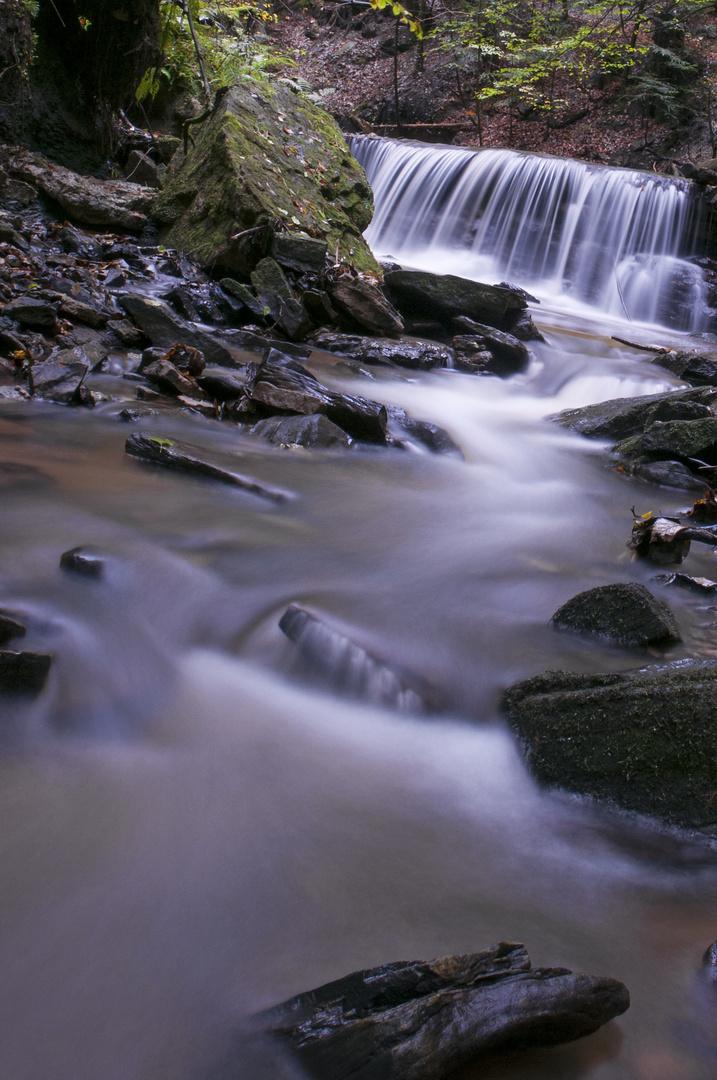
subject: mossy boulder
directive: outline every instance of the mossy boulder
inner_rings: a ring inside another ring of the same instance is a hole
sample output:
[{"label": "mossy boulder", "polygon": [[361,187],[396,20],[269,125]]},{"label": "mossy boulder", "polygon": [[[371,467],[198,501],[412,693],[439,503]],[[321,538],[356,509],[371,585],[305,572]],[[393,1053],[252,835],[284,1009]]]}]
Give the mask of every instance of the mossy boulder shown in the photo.
[{"label": "mossy boulder", "polygon": [[529,765],[540,784],[598,798],[679,826],[717,830],[717,730],[714,707],[717,690],[717,662],[691,660],[627,672],[592,675],[550,671],[514,685],[504,694],[503,707],[510,723],[527,748]]},{"label": "mossy boulder", "polygon": [[640,583],[616,583],[590,589],[571,598],[553,615],[551,622],[557,629],[600,638],[625,646],[667,646],[681,640],[678,627],[668,606]]},{"label": "mossy boulder", "polygon": [[191,129],[193,142],[186,155],[180,148],[170,165],[166,186],[155,205],[154,216],[165,227],[164,243],[184,250],[205,265],[248,276],[258,260],[270,252],[277,228],[327,242],[329,251],[362,270],[380,270],[361,234],[373,218],[372,195],[362,168],[354,160],[336,123],[326,112],[284,88],[249,78],[228,88],[217,101],[209,119]]},{"label": "mossy boulder", "polygon": [[636,398],[613,399],[574,409],[566,410],[552,417],[554,421],[584,437],[609,440],[626,439],[639,434],[656,421],[690,420],[710,417],[717,393],[714,389],[705,388],[668,392]]}]

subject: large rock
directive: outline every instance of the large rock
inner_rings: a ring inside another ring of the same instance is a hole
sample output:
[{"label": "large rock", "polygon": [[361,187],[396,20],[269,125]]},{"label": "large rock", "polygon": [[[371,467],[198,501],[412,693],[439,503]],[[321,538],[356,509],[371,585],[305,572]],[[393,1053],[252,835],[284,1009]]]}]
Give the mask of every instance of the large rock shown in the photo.
[{"label": "large rock", "polygon": [[689,660],[627,672],[590,675],[551,671],[515,685],[505,692],[503,705],[509,721],[526,746],[531,772],[545,785],[587,795],[682,826],[717,829],[717,728],[714,717],[714,703],[717,690],[717,662]]},{"label": "large rock", "polygon": [[119,301],[124,310],[152,343],[152,345],[167,350],[178,344],[187,345],[202,352],[208,362],[219,365],[236,366],[238,362],[236,354],[216,337],[201,330],[180,316],[164,301],[144,295],[127,293],[121,296]]},{"label": "large rock", "polygon": [[508,311],[527,307],[527,302],[519,291],[506,286],[494,286],[450,275],[440,275],[422,271],[396,270],[385,274],[384,279],[390,298],[401,314],[433,318],[450,323],[453,318],[463,316],[499,329]]},{"label": "large rock", "polygon": [[328,293],[332,302],[336,307],[369,332],[395,336],[403,331],[404,325],[400,316],[386,298],[378,285],[360,278],[355,278],[347,275],[327,284]]},{"label": "large rock", "polygon": [[677,624],[667,605],[652,595],[646,587],[638,583],[618,584],[592,588],[573,597],[558,609],[551,621],[556,628],[589,636],[597,636],[622,646],[665,646],[681,640]]},{"label": "large rock", "polygon": [[717,391],[705,388],[668,392],[636,398],[613,399],[575,409],[565,410],[550,419],[584,437],[609,440],[622,440],[641,433],[654,422],[661,421],[700,419],[714,415],[712,406],[717,396]]},{"label": "large rock", "polygon": [[283,220],[290,230],[328,242],[328,251],[363,269],[379,270],[362,236],[372,217],[372,196],[363,171],[350,154],[338,126],[327,113],[284,88],[248,78],[219,95],[210,118],[192,129],[193,144],[186,155],[180,149],[171,163],[164,190],[157,200],[153,214],[167,228],[164,243],[189,251],[205,265],[247,275],[261,256],[270,253],[275,223]]},{"label": "large rock", "polygon": [[344,431],[321,414],[265,418],[252,427],[250,434],[260,436],[275,445],[284,447],[299,446],[310,449],[348,448],[351,444],[351,439]]},{"label": "large rock", "polygon": [[680,350],[673,352],[660,353],[654,358],[654,363],[667,369],[689,384],[695,386],[717,385],[717,359],[700,354],[694,351],[685,351]]},{"label": "large rock", "polygon": [[33,395],[57,402],[67,404],[75,400],[78,391],[89,371],[89,366],[81,361],[77,361],[66,364],[47,362],[33,365],[30,372],[30,388]]},{"label": "large rock", "polygon": [[154,195],[138,184],[115,180],[104,181],[75,173],[68,169],[52,163],[40,155],[22,149],[14,154],[7,168],[11,175],[37,187],[56,202],[72,218],[85,224],[139,232],[147,225],[149,212],[154,200]]},{"label": "large rock", "polygon": [[[641,434],[617,443],[613,448],[614,452],[624,457],[645,461],[679,461],[695,472],[703,466],[717,467],[717,417],[711,416],[706,418],[690,420],[655,421]],[[711,472],[706,472],[706,482]]]},{"label": "large rock", "polygon": [[294,1053],[305,1074],[315,1080],[439,1080],[496,1049],[552,1045],[577,1039],[594,1031],[630,1007],[627,988],[616,980],[572,973],[564,968],[534,969],[523,945],[502,941],[481,952],[429,961],[398,962],[358,972],[293,998],[255,1017],[258,1025]]}]

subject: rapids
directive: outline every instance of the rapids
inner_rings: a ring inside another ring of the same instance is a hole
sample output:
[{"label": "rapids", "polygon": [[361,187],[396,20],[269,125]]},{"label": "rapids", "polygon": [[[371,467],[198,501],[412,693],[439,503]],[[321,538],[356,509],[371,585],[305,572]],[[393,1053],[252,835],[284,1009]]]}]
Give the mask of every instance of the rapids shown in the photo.
[{"label": "rapids", "polygon": [[[630,1012],[588,1040],[556,1050],[500,1056],[463,1075],[462,1080],[710,1080],[715,1071],[717,1004],[693,981],[702,953],[717,936],[717,877],[713,852],[691,841],[535,788],[497,710],[501,688],[551,666],[590,671],[634,667],[655,659],[554,633],[547,623],[559,604],[590,585],[652,578],[652,568],[628,561],[631,510],[684,506],[690,497],[632,481],[607,468],[601,448],[564,432],[543,419],[564,407],[678,386],[671,376],[609,336],[638,334],[615,315],[579,316],[554,302],[531,310],[546,336],[525,375],[506,381],[445,371],[421,374],[375,369],[375,379],[352,378],[318,354],[310,364],[325,382],[408,408],[416,416],[447,427],[467,460],[385,450],[345,453],[292,452],[265,447],[227,425],[176,413],[141,421],[139,428],[195,443],[298,496],[280,509],[210,482],[146,467],[122,452],[129,427],[117,418],[133,391],[88,413],[50,405],[0,403],[2,529],[0,603],[30,620],[27,645],[52,649],[56,657],[48,692],[34,704],[6,712],[0,773],[0,1016],[0,1076],[20,1080],[285,1080],[299,1075],[271,1049],[236,1035],[244,1016],[321,982],[382,962],[477,950],[501,938],[525,941],[534,962],[622,978],[633,994]],[[340,698],[295,677],[292,649],[276,624],[292,600],[331,615],[371,649],[421,674],[447,693],[448,715],[420,720]],[[668,596],[685,638],[668,656],[717,655],[715,615],[679,589]],[[108,553],[104,581],[61,574],[59,554],[82,543]],[[689,556],[689,572],[714,576],[714,557],[706,549]],[[650,340],[685,342],[676,332],[649,327]]]}]

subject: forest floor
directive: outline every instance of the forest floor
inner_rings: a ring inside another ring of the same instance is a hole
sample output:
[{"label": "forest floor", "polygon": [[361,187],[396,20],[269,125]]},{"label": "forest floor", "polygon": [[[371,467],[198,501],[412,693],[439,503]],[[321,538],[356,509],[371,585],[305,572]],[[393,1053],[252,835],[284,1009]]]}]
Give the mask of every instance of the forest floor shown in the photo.
[{"label": "forest floor", "polygon": [[[458,85],[449,50],[428,38],[425,43],[424,71],[418,72],[415,41],[398,56],[398,80],[401,135],[434,142],[519,149],[601,163],[672,173],[679,172],[679,161],[701,162],[712,157],[707,121],[699,116],[701,106],[698,93],[692,94],[691,111],[668,123],[646,122],[636,104],[627,99],[618,80],[593,88],[580,88],[558,77],[554,94],[561,104],[549,120],[538,110],[522,113],[503,104],[483,109],[481,134],[478,130],[474,99],[468,86]],[[393,47],[395,19],[386,13],[363,9],[352,15],[350,3],[319,11],[322,23],[309,11],[286,11],[275,29],[275,39],[297,65],[288,73],[306,79],[323,103],[348,130],[374,129],[381,134],[399,134],[395,126],[394,65]],[[703,23],[685,44],[700,69],[714,65],[717,48],[717,18],[705,13]],[[402,31],[401,42],[410,43],[408,31]],[[437,125],[433,130],[411,126],[419,124]]]}]

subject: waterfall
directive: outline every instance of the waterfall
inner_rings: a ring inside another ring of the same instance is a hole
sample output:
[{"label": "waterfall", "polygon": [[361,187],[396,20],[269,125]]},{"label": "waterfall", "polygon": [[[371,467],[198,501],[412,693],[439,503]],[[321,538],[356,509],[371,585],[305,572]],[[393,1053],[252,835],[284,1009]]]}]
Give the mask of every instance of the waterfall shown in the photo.
[{"label": "waterfall", "polygon": [[632,170],[613,168],[507,150],[439,147],[355,135],[351,141],[352,152],[365,169],[375,197],[375,216],[366,236],[374,251],[415,267],[490,281],[507,279],[546,298],[555,297],[620,318],[694,332],[708,328],[710,313],[702,270],[688,259],[699,252],[695,251],[700,211],[687,182]]}]

